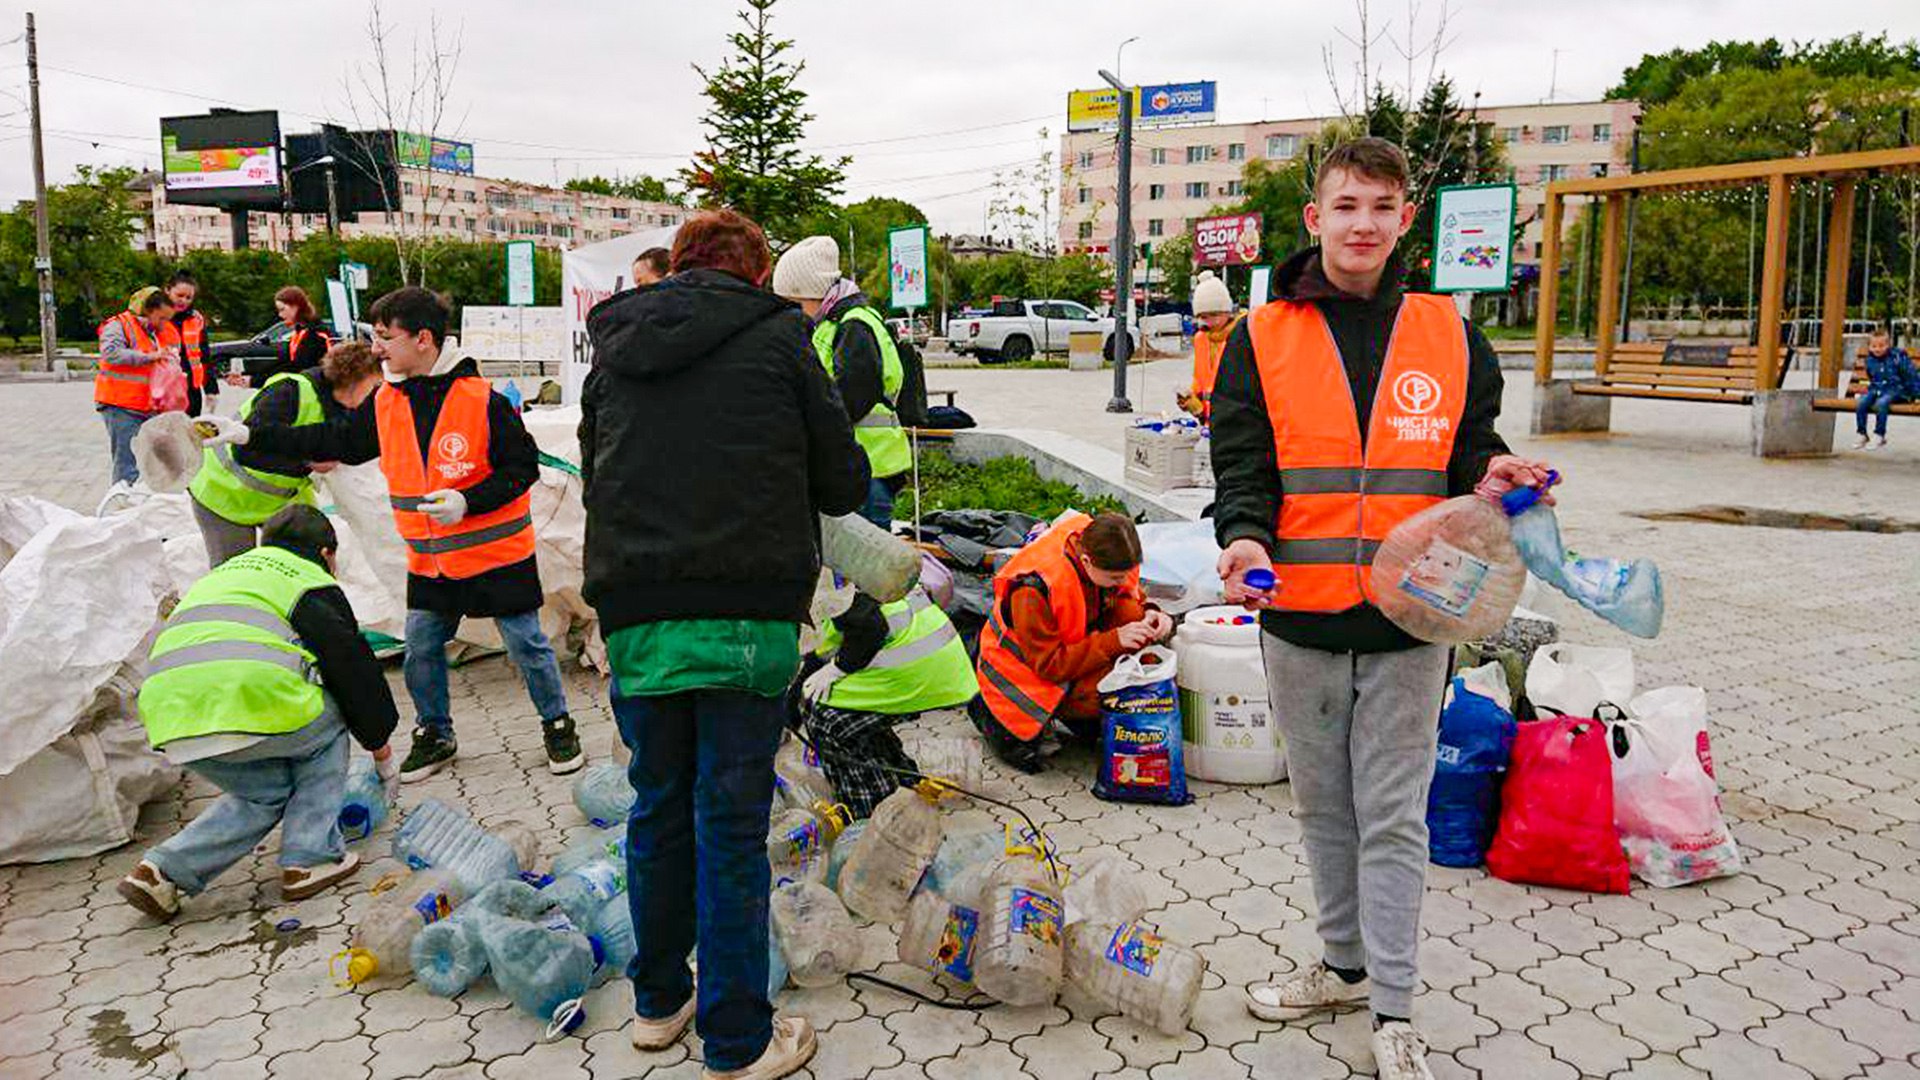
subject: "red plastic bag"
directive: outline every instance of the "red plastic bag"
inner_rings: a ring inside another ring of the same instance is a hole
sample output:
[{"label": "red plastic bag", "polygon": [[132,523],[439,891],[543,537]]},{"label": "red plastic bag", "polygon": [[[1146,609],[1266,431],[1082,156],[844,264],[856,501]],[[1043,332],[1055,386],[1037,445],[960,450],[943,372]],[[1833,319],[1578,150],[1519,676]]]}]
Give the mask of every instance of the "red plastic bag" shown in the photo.
[{"label": "red plastic bag", "polygon": [[170,355],[151,364],[149,370],[149,386],[153,412],[160,413],[186,410],[189,402],[188,385],[188,375],[177,360]]},{"label": "red plastic bag", "polygon": [[1615,822],[1611,755],[1606,724],[1592,719],[1555,718],[1520,724],[1515,738],[1509,771],[1502,789],[1502,809],[1498,829],[1485,861],[1492,875],[1509,881],[1608,893],[1627,893],[1630,873]]}]

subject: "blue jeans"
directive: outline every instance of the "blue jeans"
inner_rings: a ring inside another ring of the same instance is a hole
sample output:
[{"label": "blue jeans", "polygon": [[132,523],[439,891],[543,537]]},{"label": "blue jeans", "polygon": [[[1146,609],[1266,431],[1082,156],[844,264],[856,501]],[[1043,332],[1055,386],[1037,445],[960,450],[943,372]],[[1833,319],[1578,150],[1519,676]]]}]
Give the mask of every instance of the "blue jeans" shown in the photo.
[{"label": "blue jeans", "polygon": [[101,405],[97,409],[104,422],[109,438],[113,481],[131,484],[138,480],[139,474],[131,444],[140,427],[149,418],[147,414],[116,406]]},{"label": "blue jeans", "polygon": [[771,1038],[773,1009],[768,996],[769,872],[765,839],[773,792],[773,761],[785,717],[785,699],[728,690],[699,690],[654,697],[623,697],[615,690],[611,703],[623,739],[633,753],[628,775],[636,794],[628,829],[628,892],[637,949],[628,973],[634,984],[636,1013],[647,1018],[664,1018],[682,1008],[695,987],[685,959],[697,943],[699,976],[696,1021],[710,1071],[741,1069],[759,1058]]},{"label": "blue jeans", "polygon": [[282,868],[311,867],[340,861],[345,851],[338,825],[348,767],[349,738],[331,701],[321,716],[296,732],[272,736],[238,751],[189,763],[186,767],[224,791],[223,796],[179,832],[149,851],[145,858],[184,893],[195,896],[206,889],[211,881],[245,856],[279,824],[283,829],[278,863]]},{"label": "blue jeans", "polygon": [[859,511],[859,515],[886,531],[892,532],[892,515],[895,499],[893,488],[885,481],[879,478],[870,478],[869,495],[866,502]]},{"label": "blue jeans", "polygon": [[1870,410],[1876,413],[1875,434],[1884,438],[1887,429],[1891,408],[1895,401],[1895,394],[1889,390],[1878,394],[1870,392],[1860,395],[1856,405],[1856,420],[1858,434],[1864,437],[1868,433],[1867,421]]},{"label": "blue jeans", "polygon": [[[446,647],[458,631],[461,616],[415,609],[408,612],[405,629],[404,681],[415,708],[418,725],[450,733],[453,727],[450,712]],[[532,701],[543,721],[555,720],[569,713],[555,653],[540,626],[538,610],[494,618],[495,624],[503,639],[510,658],[520,671]]]}]

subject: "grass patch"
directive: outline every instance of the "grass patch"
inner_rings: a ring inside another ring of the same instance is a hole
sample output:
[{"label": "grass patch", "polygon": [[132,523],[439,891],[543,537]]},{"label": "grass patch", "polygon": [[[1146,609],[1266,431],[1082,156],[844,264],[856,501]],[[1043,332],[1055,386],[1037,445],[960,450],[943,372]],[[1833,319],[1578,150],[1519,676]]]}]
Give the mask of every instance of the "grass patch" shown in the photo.
[{"label": "grass patch", "polygon": [[[1087,495],[1071,484],[1043,479],[1037,473],[1031,461],[1020,457],[997,457],[977,466],[956,462],[943,450],[925,449],[920,457],[921,507],[923,512],[954,509],[980,509],[1014,511],[1049,520],[1070,507],[1095,514],[1109,511],[1130,514],[1124,503],[1111,497]],[[901,493],[896,504],[904,508],[912,507],[911,489]]]}]

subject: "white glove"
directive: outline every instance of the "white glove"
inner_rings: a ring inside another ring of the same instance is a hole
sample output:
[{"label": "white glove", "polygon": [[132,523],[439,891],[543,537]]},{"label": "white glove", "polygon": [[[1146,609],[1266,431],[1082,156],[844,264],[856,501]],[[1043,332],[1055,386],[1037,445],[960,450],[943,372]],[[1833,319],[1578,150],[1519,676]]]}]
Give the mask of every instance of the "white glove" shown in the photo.
[{"label": "white glove", "polygon": [[233,418],[210,413],[197,418],[193,425],[197,433],[201,436],[203,445],[214,446],[229,444],[239,446],[249,443],[251,432],[247,425]]},{"label": "white glove", "polygon": [[376,776],[383,782],[385,797],[389,804],[396,803],[400,784],[398,756],[389,750],[386,757],[375,757]]},{"label": "white glove", "polygon": [[442,526],[450,526],[462,520],[467,515],[467,502],[465,497],[459,490],[443,489],[429,493],[422,500],[418,508]]},{"label": "white glove", "polygon": [[830,662],[807,677],[802,684],[802,695],[806,700],[816,703],[824,702],[834,686],[845,675],[836,665]]}]

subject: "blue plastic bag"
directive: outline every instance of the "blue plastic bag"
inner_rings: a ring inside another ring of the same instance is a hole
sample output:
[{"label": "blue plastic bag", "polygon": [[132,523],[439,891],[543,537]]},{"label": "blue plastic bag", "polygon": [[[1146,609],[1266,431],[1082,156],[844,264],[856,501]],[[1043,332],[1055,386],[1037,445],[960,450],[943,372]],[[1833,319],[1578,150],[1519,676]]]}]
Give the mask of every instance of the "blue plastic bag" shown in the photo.
[{"label": "blue plastic bag", "polygon": [[1098,686],[1102,707],[1102,747],[1093,793],[1100,799],[1178,805],[1190,803],[1182,750],[1182,725],[1175,679],[1177,669],[1174,652],[1166,647],[1152,647],[1121,658]]},{"label": "blue plastic bag", "polygon": [[1430,791],[1427,818],[1431,862],[1448,867],[1474,867],[1482,864],[1499,822],[1501,787],[1509,761],[1517,724],[1510,711],[1498,702],[1468,688],[1463,678],[1454,678],[1450,698],[1441,715],[1435,772]]}]

